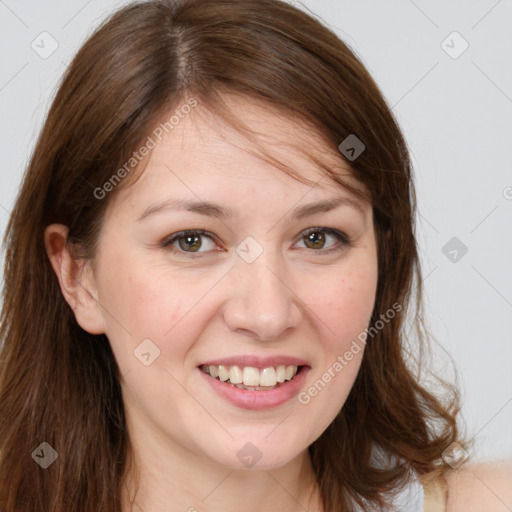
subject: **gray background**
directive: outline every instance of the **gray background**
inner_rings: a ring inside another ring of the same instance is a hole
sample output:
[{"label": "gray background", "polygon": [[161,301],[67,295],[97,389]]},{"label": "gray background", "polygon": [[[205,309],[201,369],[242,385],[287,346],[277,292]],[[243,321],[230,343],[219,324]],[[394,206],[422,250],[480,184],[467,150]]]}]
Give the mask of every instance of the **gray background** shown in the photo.
[{"label": "gray background", "polygon": [[[475,458],[512,458],[512,231],[511,227],[512,211],[512,0],[461,1],[389,0],[385,2],[348,0],[303,0],[303,5],[322,18],[361,58],[378,83],[398,119],[410,147],[415,172],[419,209],[417,234],[421,253],[428,325],[440,346],[435,346],[437,368],[449,378],[453,377],[443,348],[455,358],[464,400],[463,412],[470,436],[476,438]],[[45,0],[0,0],[0,149],[2,157],[0,169],[0,227],[3,234],[25,166],[58,81],[66,65],[89,34],[110,11],[127,2]],[[49,57],[43,54],[51,50],[54,39],[59,46]]]}]

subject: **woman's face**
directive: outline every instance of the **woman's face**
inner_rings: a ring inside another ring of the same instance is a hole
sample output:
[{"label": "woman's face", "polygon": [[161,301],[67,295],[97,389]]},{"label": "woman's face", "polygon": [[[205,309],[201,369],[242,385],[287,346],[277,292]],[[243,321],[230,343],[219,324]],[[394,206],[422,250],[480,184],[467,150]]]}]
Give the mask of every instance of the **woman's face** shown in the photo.
[{"label": "woman's face", "polygon": [[[374,304],[377,282],[377,257],[371,207],[331,182],[298,153],[285,149],[287,143],[296,143],[325,158],[325,143],[311,132],[261,108],[258,104],[238,98],[232,105],[241,118],[264,134],[273,152],[303,176],[318,182],[314,188],[298,181],[245,150],[249,142],[202,113],[200,105],[157,144],[142,178],[113,196],[102,228],[93,276],[104,328],[123,376],[121,384],[130,432],[141,452],[157,439],[162,453],[177,452],[234,468],[282,466],[305,450],[323,432],[343,406],[359,369],[364,347],[361,342],[353,343],[368,325]],[[350,170],[338,160],[331,162],[346,175]],[[242,389],[231,384],[231,380],[260,388]],[[329,208],[310,205],[343,199]],[[204,230],[207,234],[181,233],[190,230]]]}]

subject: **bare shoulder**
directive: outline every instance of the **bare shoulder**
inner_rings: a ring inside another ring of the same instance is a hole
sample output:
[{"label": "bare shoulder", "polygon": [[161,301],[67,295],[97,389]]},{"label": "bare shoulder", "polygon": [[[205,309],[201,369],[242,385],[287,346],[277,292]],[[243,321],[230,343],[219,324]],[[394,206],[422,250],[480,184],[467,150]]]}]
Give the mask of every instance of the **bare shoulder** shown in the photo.
[{"label": "bare shoulder", "polygon": [[446,479],[448,491],[447,504],[447,512],[475,512],[479,511],[494,512],[510,512],[512,508],[512,460],[508,461],[494,461],[480,462],[464,465],[457,470],[453,470],[446,475]]}]

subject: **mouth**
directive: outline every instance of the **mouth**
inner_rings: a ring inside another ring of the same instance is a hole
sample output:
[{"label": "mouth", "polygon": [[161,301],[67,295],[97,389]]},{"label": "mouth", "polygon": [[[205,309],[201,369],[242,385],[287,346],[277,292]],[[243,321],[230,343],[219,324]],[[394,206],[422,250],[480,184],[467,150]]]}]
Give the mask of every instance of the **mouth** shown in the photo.
[{"label": "mouth", "polygon": [[259,368],[250,366],[226,365],[208,365],[204,364],[198,367],[204,373],[217,380],[229,386],[248,391],[272,391],[293,380],[304,371],[305,365],[286,365],[268,366],[263,368]]}]

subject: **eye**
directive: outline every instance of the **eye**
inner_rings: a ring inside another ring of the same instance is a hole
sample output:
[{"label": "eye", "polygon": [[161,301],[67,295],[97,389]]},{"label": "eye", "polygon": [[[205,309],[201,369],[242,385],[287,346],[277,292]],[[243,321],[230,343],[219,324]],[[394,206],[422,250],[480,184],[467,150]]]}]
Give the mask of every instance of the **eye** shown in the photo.
[{"label": "eye", "polygon": [[[307,248],[312,249],[318,252],[330,252],[334,250],[340,250],[346,247],[353,247],[353,241],[346,233],[330,228],[313,227],[305,231],[302,235],[302,242],[303,240]],[[336,244],[331,245],[328,249],[325,248],[326,241],[328,237],[332,237],[339,242],[339,247],[335,247]]]},{"label": "eye", "polygon": [[[209,251],[207,246],[206,251],[199,251],[204,245],[202,239],[208,239],[214,245],[215,245],[211,236],[204,230],[187,230],[175,234],[163,242],[162,246],[172,248],[178,252],[193,253],[200,253]],[[174,246],[177,242],[178,247]]]},{"label": "eye", "polygon": [[[171,249],[175,252],[186,255],[206,253],[211,250],[215,250],[215,244],[213,235],[203,230],[186,230],[174,234],[162,242],[162,247]],[[303,232],[301,240],[305,243],[307,249],[311,249],[318,253],[330,253],[334,251],[354,246],[352,239],[345,233],[332,228],[313,227]],[[326,250],[325,246],[329,236],[339,243],[332,244]],[[212,246],[208,248],[207,243],[205,250],[199,250],[204,248],[204,239],[208,240]]]}]

